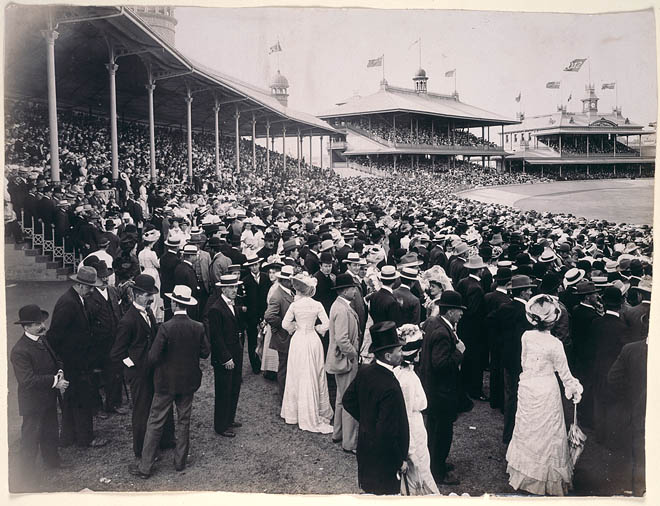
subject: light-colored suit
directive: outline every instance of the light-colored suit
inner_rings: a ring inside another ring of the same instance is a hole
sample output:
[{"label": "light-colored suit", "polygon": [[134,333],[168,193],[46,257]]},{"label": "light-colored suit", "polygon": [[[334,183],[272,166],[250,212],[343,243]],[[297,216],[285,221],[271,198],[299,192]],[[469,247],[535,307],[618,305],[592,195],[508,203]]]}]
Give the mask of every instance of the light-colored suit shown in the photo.
[{"label": "light-colored suit", "polygon": [[270,348],[277,351],[278,355],[278,368],[277,375],[280,397],[283,398],[286,380],[286,372],[291,335],[286,330],[282,328],[282,321],[287,312],[290,305],[293,301],[293,295],[290,291],[286,291],[283,287],[278,285],[272,295],[268,298],[268,302],[264,317],[265,321],[270,325],[271,331],[271,335]]},{"label": "light-colored suit", "polygon": [[359,323],[358,316],[347,300],[338,296],[331,308],[329,318],[329,344],[325,367],[327,373],[335,375],[337,387],[334,422],[333,440],[342,440],[342,447],[346,450],[357,450],[358,423],[343,407],[342,400],[344,393],[357,374],[358,368],[359,342]]}]

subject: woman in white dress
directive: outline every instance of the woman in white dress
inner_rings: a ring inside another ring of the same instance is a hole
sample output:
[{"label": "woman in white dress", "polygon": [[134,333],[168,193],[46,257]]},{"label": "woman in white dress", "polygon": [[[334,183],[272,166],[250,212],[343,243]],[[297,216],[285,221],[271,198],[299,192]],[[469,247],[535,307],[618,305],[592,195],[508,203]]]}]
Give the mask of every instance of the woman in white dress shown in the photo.
[{"label": "woman in white dress", "polygon": [[[328,330],[328,318],[321,303],[313,299],[317,280],[306,273],[301,273],[292,278],[292,283],[296,293],[295,297],[282,321],[282,327],[292,335],[287,362],[287,375],[281,411],[281,416],[289,424],[297,424],[303,430],[328,434],[333,433],[333,427],[330,423],[333,413],[330,403],[324,364],[324,353],[320,336]],[[321,323],[316,326],[317,318]]]},{"label": "woman in white dress", "polygon": [[572,376],[568,366],[562,343],[549,332],[559,319],[561,312],[556,298],[542,293],[530,299],[526,305],[526,317],[535,328],[522,334],[522,351],[521,355],[522,371],[519,382],[517,408],[514,432],[506,454],[509,483],[515,490],[522,489],[537,495],[565,495],[572,484],[573,466],[569,451],[563,408],[559,387],[555,372],[559,374],[564,386],[566,398],[576,403],[580,401],[583,388],[579,381]]},{"label": "woman in white dress", "polygon": [[417,325],[405,324],[398,329],[399,336],[405,343],[402,349],[403,360],[400,366],[394,369],[395,376],[399,382],[404,398],[408,419],[410,436],[407,462],[408,466],[408,482],[417,484],[416,491],[410,490],[410,495],[418,495],[439,494],[439,490],[432,475],[430,467],[430,456],[428,448],[428,439],[423,417],[421,412],[427,408],[427,398],[421,382],[414,369],[422,344],[423,333]]},{"label": "woman in white dress", "polygon": [[[156,230],[148,230],[143,236],[144,247],[138,255],[138,259],[140,267],[142,273],[152,276],[155,280],[156,287],[160,290],[159,264],[159,260],[156,254],[153,250],[153,246],[160,237],[160,233]],[[163,322],[164,318],[164,312],[163,301],[159,293],[156,293],[151,307],[157,322]]]}]

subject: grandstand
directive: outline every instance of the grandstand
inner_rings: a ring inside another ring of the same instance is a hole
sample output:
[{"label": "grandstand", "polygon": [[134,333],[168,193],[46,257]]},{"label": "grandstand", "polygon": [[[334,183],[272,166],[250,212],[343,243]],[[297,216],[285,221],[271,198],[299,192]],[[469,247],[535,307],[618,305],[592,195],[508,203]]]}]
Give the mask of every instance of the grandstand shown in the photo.
[{"label": "grandstand", "polygon": [[[235,139],[234,165],[237,172],[240,167],[240,138],[249,137],[252,142],[251,166],[256,170],[257,158],[256,138],[261,138],[273,146],[275,138],[281,138],[286,167],[286,137],[296,137],[298,169],[302,164],[302,140],[308,138],[311,161],[314,137],[322,138],[337,132],[325,122],[311,115],[289,108],[281,96],[279,72],[269,91],[244,82],[193,61],[174,47],[173,24],[173,9],[168,8],[162,12],[109,6],[33,6],[13,4],[6,8],[5,59],[5,98],[48,105],[49,158],[48,165],[52,182],[60,181],[60,150],[58,144],[58,113],[79,112],[110,118],[108,122],[111,173],[114,181],[119,175],[118,121],[145,124],[149,146],[149,168],[152,181],[157,180],[155,126],[186,131],[187,175],[193,176],[192,131],[215,135],[215,168],[219,175],[221,169],[220,138],[229,135]],[[266,172],[270,171],[270,151],[266,151]]]},{"label": "grandstand", "polygon": [[335,167],[347,166],[367,169],[371,166],[390,167],[395,170],[425,167],[430,169],[455,167],[457,158],[468,163],[474,158],[480,159],[483,166],[490,166],[493,158],[500,167],[507,154],[503,148],[490,141],[490,127],[504,127],[518,122],[460,101],[457,91],[450,96],[427,91],[428,76],[421,67],[413,77],[414,89],[391,86],[383,78],[378,92],[365,97],[355,96],[338,103],[333,109],[319,114],[319,118],[326,120],[342,134],[332,136],[330,151],[331,165]]},{"label": "grandstand", "polygon": [[568,112],[566,105],[557,106],[557,113],[528,117],[520,113],[521,124],[507,126],[502,133],[504,148],[512,153],[506,160],[509,171],[532,172],[559,179],[575,179],[632,176],[652,176],[654,172],[655,156],[655,146],[644,142],[642,138],[655,137],[655,128],[645,128],[623,116],[621,107],[615,107],[610,113],[598,111],[598,99],[593,83],[585,86],[582,112]]}]

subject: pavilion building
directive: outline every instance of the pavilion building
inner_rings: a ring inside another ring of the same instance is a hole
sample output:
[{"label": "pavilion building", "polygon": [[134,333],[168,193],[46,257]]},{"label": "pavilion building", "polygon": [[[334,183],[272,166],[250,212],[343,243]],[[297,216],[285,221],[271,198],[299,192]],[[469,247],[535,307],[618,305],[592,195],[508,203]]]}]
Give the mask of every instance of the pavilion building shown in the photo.
[{"label": "pavilion building", "polygon": [[529,171],[561,178],[569,178],[573,175],[602,176],[605,172],[617,176],[617,171],[635,176],[653,176],[655,160],[655,128],[636,124],[622,114],[622,107],[614,107],[611,112],[599,112],[598,107],[598,97],[593,84],[588,84],[585,89],[581,112],[568,112],[566,105],[558,106],[556,113],[526,117],[522,112],[519,116],[520,124],[506,126],[502,135],[504,148],[512,154],[506,158],[507,170]]},{"label": "pavilion building", "polygon": [[413,77],[413,89],[391,86],[384,78],[380,84],[380,88],[376,93],[363,97],[357,95],[337,103],[333,109],[321,113],[318,117],[326,121],[341,133],[331,135],[329,149],[331,168],[350,167],[368,171],[371,166],[389,166],[396,169],[452,167],[457,159],[480,162],[484,165],[491,165],[492,161],[501,168],[507,154],[503,148],[490,141],[492,126],[504,131],[504,126],[516,124],[517,120],[507,118],[461,101],[457,92],[447,95],[429,92],[427,85],[429,79],[424,69],[420,68]]}]

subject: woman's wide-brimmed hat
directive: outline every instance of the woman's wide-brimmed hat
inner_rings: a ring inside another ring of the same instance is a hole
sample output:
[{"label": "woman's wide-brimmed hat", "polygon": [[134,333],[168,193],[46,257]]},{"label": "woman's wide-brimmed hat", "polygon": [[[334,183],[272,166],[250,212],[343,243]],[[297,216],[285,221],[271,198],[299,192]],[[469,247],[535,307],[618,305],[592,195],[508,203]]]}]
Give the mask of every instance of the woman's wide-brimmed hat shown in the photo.
[{"label": "woman's wide-brimmed hat", "polygon": [[421,347],[423,343],[423,334],[418,325],[410,324],[405,324],[397,329],[398,336],[404,343],[402,349],[404,356],[414,356]]},{"label": "woman's wide-brimmed hat", "polygon": [[215,286],[220,287],[229,287],[242,285],[243,283],[237,274],[228,274],[224,275],[221,275],[219,281],[215,282]]},{"label": "woman's wide-brimmed hat", "polygon": [[90,286],[99,287],[103,284],[98,280],[97,276],[97,272],[94,267],[86,266],[82,266],[77,273],[70,275],[69,278],[74,282]]},{"label": "woman's wide-brimmed hat", "polygon": [[18,324],[23,324],[40,323],[44,321],[49,317],[49,313],[47,311],[43,310],[36,304],[30,304],[32,305],[27,305],[19,309],[19,320],[13,323]]},{"label": "woman's wide-brimmed hat", "polygon": [[175,302],[185,305],[189,305],[191,306],[197,304],[197,300],[192,296],[192,292],[191,288],[186,285],[176,285],[171,293],[165,293],[165,295]]},{"label": "woman's wide-brimmed hat", "polygon": [[143,235],[143,240],[144,242],[148,242],[150,243],[158,241],[161,235],[159,231],[155,229],[153,229],[146,232]]},{"label": "woman's wide-brimmed hat", "polygon": [[531,298],[525,305],[526,317],[527,319],[532,325],[537,326],[540,324],[551,325],[557,322],[561,314],[561,310],[558,301],[555,297],[545,294],[540,294]]},{"label": "woman's wide-brimmed hat", "polygon": [[371,326],[369,329],[372,341],[368,352],[372,353],[401,346],[405,343],[398,336],[395,322],[391,321],[381,321]]},{"label": "woman's wide-brimmed hat", "polygon": [[304,296],[313,296],[315,292],[317,284],[317,279],[311,276],[305,272],[298,274],[291,278],[293,287],[297,294]]}]

